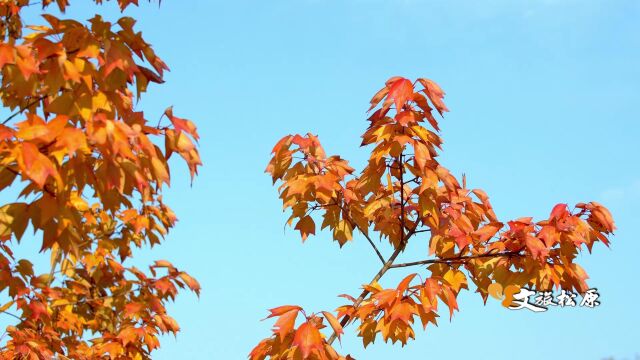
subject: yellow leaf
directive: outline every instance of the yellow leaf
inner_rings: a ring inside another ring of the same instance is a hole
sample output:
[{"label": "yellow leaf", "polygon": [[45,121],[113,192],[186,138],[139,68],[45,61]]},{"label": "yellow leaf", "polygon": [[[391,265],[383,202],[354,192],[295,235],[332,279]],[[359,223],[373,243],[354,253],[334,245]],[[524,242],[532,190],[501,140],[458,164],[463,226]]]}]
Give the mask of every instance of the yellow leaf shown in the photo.
[{"label": "yellow leaf", "polygon": [[340,220],[337,225],[334,229],[333,233],[334,239],[338,241],[342,247],[347,241],[352,240],[352,228],[348,221]]},{"label": "yellow leaf", "polygon": [[450,284],[453,289],[457,292],[462,288],[468,289],[466,277],[462,271],[451,269],[444,275],[444,279]]},{"label": "yellow leaf", "polygon": [[153,157],[151,161],[154,175],[159,181],[169,184],[169,180],[170,178],[169,174],[165,165],[159,158],[155,157]]}]

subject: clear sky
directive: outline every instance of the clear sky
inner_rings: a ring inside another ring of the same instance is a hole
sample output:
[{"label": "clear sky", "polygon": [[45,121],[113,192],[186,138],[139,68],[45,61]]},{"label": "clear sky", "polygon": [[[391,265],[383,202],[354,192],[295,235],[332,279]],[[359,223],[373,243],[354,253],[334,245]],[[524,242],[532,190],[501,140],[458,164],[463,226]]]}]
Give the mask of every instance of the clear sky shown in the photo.
[{"label": "clear sky", "polygon": [[[473,290],[460,294],[460,310],[450,323],[444,313],[438,326],[416,331],[416,339],[404,347],[378,342],[364,350],[352,327],[347,328],[339,352],[361,359],[604,359],[633,359],[640,355],[639,331],[640,315],[638,215],[636,207],[640,201],[640,124],[640,24],[640,2],[633,0],[388,0],[190,1],[164,0],[161,7],[141,1],[141,8],[126,11],[139,20],[138,27],[172,69],[164,86],[154,86],[140,105],[152,118],[173,104],[177,115],[193,119],[199,126],[204,167],[191,188],[183,165],[175,163],[172,186],[165,196],[181,220],[164,244],[149,251],[141,251],[137,261],[142,265],[154,259],[168,259],[197,277],[203,288],[200,299],[185,292],[169,309],[183,327],[177,338],[165,338],[155,359],[243,359],[259,340],[270,335],[271,321],[260,321],[271,307],[297,303],[309,311],[331,310],[342,304],[339,293],[359,294],[359,287],[375,274],[379,263],[362,236],[340,249],[326,233],[311,238],[303,245],[295,231],[283,228],[286,216],[269,177],[263,173],[273,145],[283,134],[311,132],[319,136],[329,154],[340,154],[360,170],[368,151],[358,147],[360,134],[365,130],[368,101],[390,76],[427,77],[436,81],[448,92],[445,101],[451,110],[441,122],[444,150],[441,160],[456,176],[466,172],[469,186],[486,189],[500,218],[506,220],[522,216],[547,217],[554,204],[597,200],[611,209],[618,227],[610,250],[599,244],[591,255],[584,253],[580,261],[591,276],[589,284],[599,290],[601,305],[596,308],[551,309],[544,314],[507,310],[491,299],[485,307]],[[68,17],[89,19],[96,10],[114,21],[118,15],[113,4],[95,8],[73,0]],[[414,246],[401,258],[414,261],[426,257],[425,246]],[[406,270],[395,270],[380,283],[392,287]]]}]

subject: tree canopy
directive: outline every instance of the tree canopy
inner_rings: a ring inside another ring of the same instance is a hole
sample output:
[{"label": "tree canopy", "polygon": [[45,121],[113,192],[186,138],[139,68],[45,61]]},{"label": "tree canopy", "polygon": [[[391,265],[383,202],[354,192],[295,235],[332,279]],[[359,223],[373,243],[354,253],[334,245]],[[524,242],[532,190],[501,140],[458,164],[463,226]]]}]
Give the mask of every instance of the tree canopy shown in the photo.
[{"label": "tree canopy", "polygon": [[[179,325],[166,311],[165,304],[176,296],[179,288],[188,288],[199,294],[200,287],[197,281],[165,260],[156,261],[145,271],[124,263],[132,257],[132,249],[160,243],[176,222],[176,216],[163,200],[162,191],[170,182],[169,158],[175,154],[185,161],[193,179],[201,163],[196,146],[198,132],[191,121],[175,116],[171,107],[153,121],[135,105],[151,83],[161,84],[167,66],[137,30],[133,18],[123,17],[113,24],[97,15],[85,22],[43,14],[45,25],[23,24],[23,12],[37,6],[65,11],[68,0],[45,0],[38,4],[26,0],[0,1],[0,70],[2,74],[1,105],[14,112],[0,124],[0,190],[17,189],[20,200],[0,206],[0,294],[9,301],[0,305],[0,312],[15,317],[15,324],[5,328],[6,341],[0,349],[1,358],[32,359],[68,358],[79,359],[149,359],[152,351],[159,347],[159,334],[178,332]],[[50,271],[38,273],[29,259],[16,259],[11,249],[20,241],[29,226],[42,241],[41,251],[51,253]],[[118,0],[121,9],[137,4],[138,0]]]},{"label": "tree canopy", "polygon": [[[548,218],[538,221],[525,217],[505,222],[499,221],[484,190],[468,188],[464,175],[460,181],[436,159],[442,143],[436,115],[449,111],[443,101],[445,92],[433,81],[423,78],[414,81],[394,76],[372,97],[368,127],[362,136],[361,146],[372,147],[368,163],[359,174],[339,155],[328,156],[315,135],[286,135],[273,148],[273,156],[266,169],[277,186],[284,209],[291,213],[287,223],[299,231],[303,241],[319,229],[327,229],[340,247],[352,240],[355,232],[360,233],[370,244],[382,267],[364,287],[359,296],[341,295],[348,302],[332,312],[307,313],[300,306],[286,305],[271,309],[268,318],[276,318],[272,336],[261,341],[250,353],[249,359],[313,359],[324,360],[351,359],[338,354],[331,344],[343,334],[343,327],[354,323],[365,347],[381,336],[384,341],[405,343],[414,338],[416,321],[424,328],[437,322],[439,303],[446,307],[450,319],[458,308],[457,296],[472,284],[485,303],[490,295],[504,300],[506,307],[519,288],[574,290],[583,293],[588,290],[586,271],[574,261],[584,247],[590,252],[597,241],[609,246],[608,237],[615,229],[613,218],[606,208],[596,202],[580,203],[572,207],[561,203],[553,207]],[[424,242],[428,249],[427,259],[410,263],[396,263],[397,258],[410,241]],[[378,283],[389,269],[419,267],[421,272],[408,274],[396,287],[384,288]],[[394,250],[389,257],[384,257],[376,244],[386,240]]]}]

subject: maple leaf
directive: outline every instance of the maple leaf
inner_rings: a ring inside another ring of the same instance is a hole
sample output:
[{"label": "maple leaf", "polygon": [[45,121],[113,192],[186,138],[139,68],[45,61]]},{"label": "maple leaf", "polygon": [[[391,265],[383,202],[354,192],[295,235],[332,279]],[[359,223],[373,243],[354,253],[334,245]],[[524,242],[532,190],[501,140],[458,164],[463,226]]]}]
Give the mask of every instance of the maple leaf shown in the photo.
[{"label": "maple leaf", "polygon": [[394,102],[397,111],[401,111],[408,100],[411,100],[413,96],[413,85],[410,80],[403,78],[399,77],[397,78],[392,78],[387,81],[387,86],[389,89],[388,98]]},{"label": "maple leaf", "polygon": [[328,312],[324,311],[322,313],[329,323],[334,332],[338,338],[339,339],[340,339],[340,335],[344,333],[342,326],[334,315]]},{"label": "maple leaf", "polygon": [[302,358],[305,359],[309,358],[310,355],[315,352],[321,352],[323,349],[323,343],[321,334],[314,324],[308,321],[300,326],[296,331],[293,340],[292,344],[300,349],[302,354]]},{"label": "maple leaf", "polygon": [[299,312],[303,309],[298,306],[283,306],[268,310],[272,313],[266,318],[279,317],[274,326],[274,331],[279,337],[283,338],[293,331],[295,325],[295,321]]},{"label": "maple leaf", "polygon": [[489,223],[485,225],[481,228],[473,232],[473,235],[477,237],[479,241],[484,242],[488,241],[490,239],[503,227],[502,223],[495,222],[493,223]]},{"label": "maple leaf", "polygon": [[33,301],[29,303],[28,308],[29,308],[31,313],[29,316],[35,320],[37,320],[43,317],[49,318],[49,314],[46,307],[42,302],[37,301]]},{"label": "maple leaf", "polygon": [[445,94],[443,90],[434,82],[428,79],[421,78],[417,80],[424,86],[424,91],[425,93],[434,105],[440,114],[441,116],[443,112],[449,111],[448,109],[442,100]]},{"label": "maple leaf", "polygon": [[5,64],[14,64],[15,62],[15,51],[14,47],[8,44],[4,43],[0,43],[0,69],[2,69],[3,68]]},{"label": "maple leaf", "polygon": [[36,146],[31,143],[25,142],[20,148],[20,156],[17,160],[22,172],[37,184],[40,188],[44,188],[45,183],[50,176],[58,178],[59,176],[57,171],[52,161],[41,153]]},{"label": "maple leaf", "polygon": [[537,238],[532,236],[525,236],[525,243],[527,248],[531,253],[534,258],[542,261],[548,254],[549,251],[546,247],[544,242]]},{"label": "maple leaf", "polygon": [[307,239],[308,235],[314,235],[315,233],[315,223],[311,217],[309,216],[303,216],[298,222],[295,227],[295,229],[300,231],[301,235],[303,241]]}]

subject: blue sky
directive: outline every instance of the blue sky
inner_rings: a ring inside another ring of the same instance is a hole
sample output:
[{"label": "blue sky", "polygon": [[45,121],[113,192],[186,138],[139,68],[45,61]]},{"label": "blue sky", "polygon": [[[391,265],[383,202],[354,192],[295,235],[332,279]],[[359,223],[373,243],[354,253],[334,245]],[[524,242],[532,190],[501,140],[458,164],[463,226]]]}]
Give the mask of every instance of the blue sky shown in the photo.
[{"label": "blue sky", "polygon": [[[364,350],[352,327],[347,329],[339,351],[363,359],[473,358],[480,359],[633,359],[639,352],[637,325],[640,321],[638,278],[637,204],[640,200],[639,127],[640,81],[640,2],[633,0],[494,0],[480,1],[393,0],[187,1],[165,0],[161,6],[146,4],[125,12],[139,19],[138,27],[172,69],[164,86],[154,86],[140,105],[152,118],[173,104],[177,115],[193,119],[199,126],[204,167],[191,188],[183,165],[175,163],[174,179],[166,197],[181,220],[162,246],[139,252],[138,264],[166,258],[192,273],[204,287],[200,299],[186,293],[169,307],[183,328],[177,338],[166,337],[155,359],[243,359],[257,342],[270,334],[271,321],[260,321],[271,307],[297,303],[310,311],[331,310],[343,303],[336,294],[354,294],[377,272],[378,261],[362,236],[341,249],[324,233],[303,243],[292,229],[284,230],[285,215],[269,177],[263,173],[273,145],[283,134],[311,132],[318,135],[328,153],[341,155],[361,170],[368,150],[359,148],[369,100],[389,76],[426,77],[436,81],[448,92],[445,101],[451,110],[441,122],[444,151],[440,161],[457,175],[466,172],[469,186],[486,189],[499,217],[506,220],[522,216],[546,217],[554,204],[597,200],[610,208],[619,227],[610,250],[600,245],[580,258],[591,277],[590,286],[599,288],[601,305],[597,308],[552,309],[542,314],[506,310],[493,300],[485,305],[473,291],[460,294],[460,310],[450,323],[444,314],[439,326],[416,332],[417,338],[403,348],[380,341]],[[112,3],[98,8],[75,0],[66,15],[87,20],[96,10],[113,21],[119,15]],[[402,258],[408,260],[425,258],[426,245],[414,245]],[[396,269],[380,283],[393,287],[407,272]]]}]

